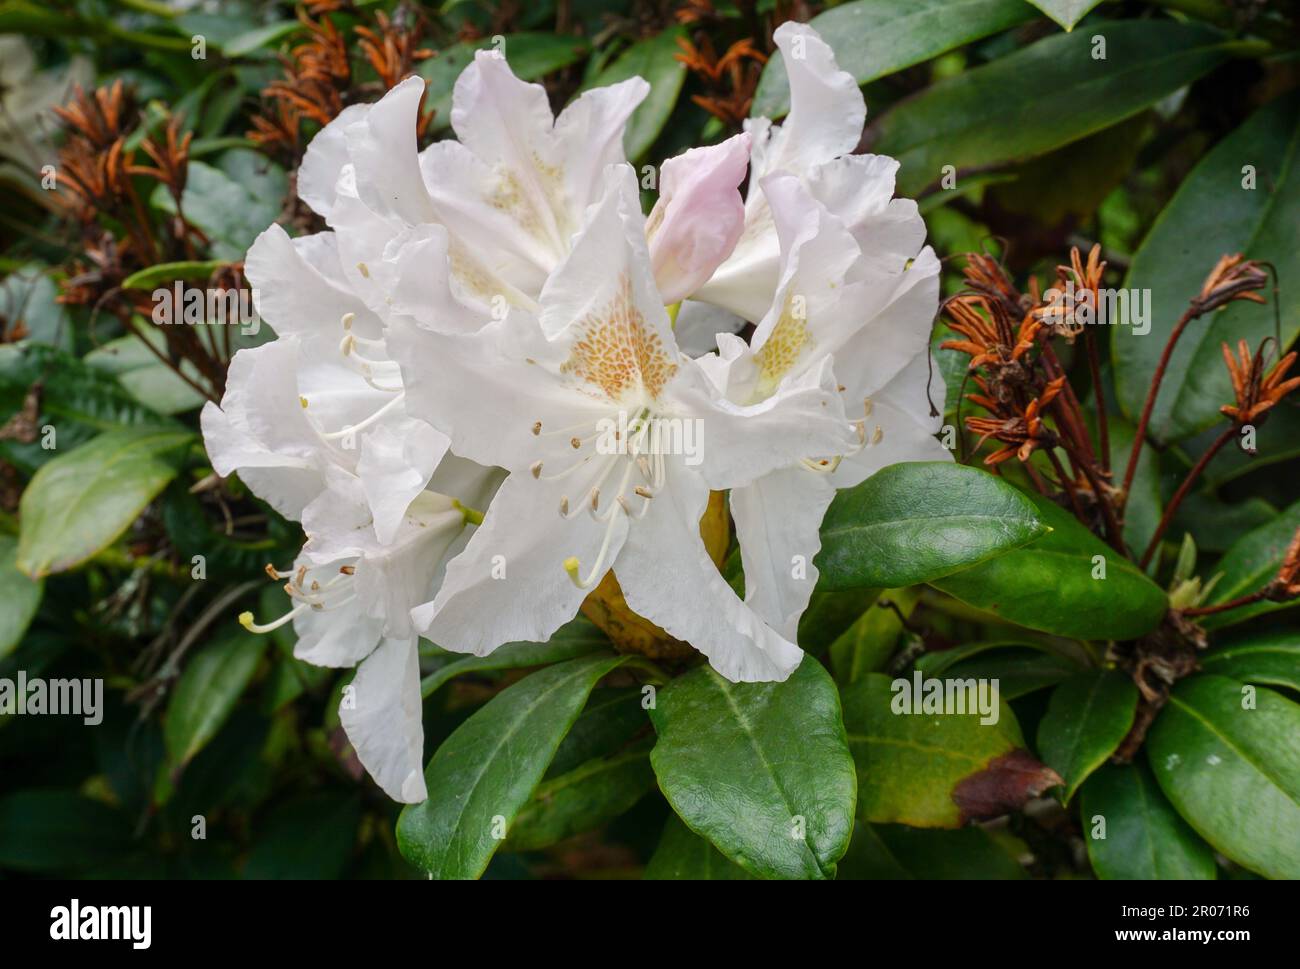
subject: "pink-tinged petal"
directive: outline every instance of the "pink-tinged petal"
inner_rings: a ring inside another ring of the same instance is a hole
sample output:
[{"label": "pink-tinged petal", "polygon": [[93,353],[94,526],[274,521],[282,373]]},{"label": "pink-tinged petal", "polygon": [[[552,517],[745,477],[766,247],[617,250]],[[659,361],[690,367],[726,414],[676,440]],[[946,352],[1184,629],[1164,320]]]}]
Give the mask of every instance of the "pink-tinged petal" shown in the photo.
[{"label": "pink-tinged petal", "polygon": [[744,203],[738,188],[748,168],[750,136],[743,132],[716,146],[692,149],[664,163],[661,173],[660,198],[650,216],[647,231],[655,276],[665,303],[677,303],[698,289],[732,252],[744,227]]}]

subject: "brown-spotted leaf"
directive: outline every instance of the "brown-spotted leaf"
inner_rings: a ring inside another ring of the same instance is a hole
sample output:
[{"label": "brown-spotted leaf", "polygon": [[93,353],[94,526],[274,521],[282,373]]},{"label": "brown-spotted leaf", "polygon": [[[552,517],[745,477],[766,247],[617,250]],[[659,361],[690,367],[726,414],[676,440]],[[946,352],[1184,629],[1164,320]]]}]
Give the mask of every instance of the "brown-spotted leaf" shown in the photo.
[{"label": "brown-spotted leaf", "polygon": [[1025,749],[1019,748],[995,758],[983,769],[962,779],[952,790],[952,799],[959,809],[961,823],[997,817],[1020,808],[1028,801],[1055,786],[1065,783],[1055,771],[1038,761]]},{"label": "brown-spotted leaf", "polygon": [[[872,823],[897,823],[926,828],[958,828],[972,818],[976,804],[992,809],[999,788],[1008,800],[1015,789],[1006,772],[1020,763],[1021,754],[1041,769],[1024,751],[1025,743],[1013,712],[1001,698],[991,694],[992,682],[985,681],[983,712],[977,695],[962,713],[945,703],[941,708],[914,703],[918,689],[922,695],[939,683],[947,694],[949,680],[926,677],[919,686],[914,678],[893,679],[880,673],[869,673],[842,689],[844,720],[858,776],[858,817]],[[1049,771],[1052,780],[1033,778],[1021,789],[1061,782]],[[957,687],[977,680],[952,678],[954,700]],[[956,800],[959,789],[965,795],[969,810]]]}]

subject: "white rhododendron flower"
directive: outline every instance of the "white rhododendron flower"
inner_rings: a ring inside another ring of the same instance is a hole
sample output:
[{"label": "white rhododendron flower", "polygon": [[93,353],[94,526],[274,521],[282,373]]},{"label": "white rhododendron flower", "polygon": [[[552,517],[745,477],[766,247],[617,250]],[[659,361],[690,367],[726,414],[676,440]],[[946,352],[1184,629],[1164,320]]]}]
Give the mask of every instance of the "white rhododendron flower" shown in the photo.
[{"label": "white rhododendron flower", "polygon": [[[792,111],[781,127],[761,118],[719,145],[689,150],[663,164],[657,202],[647,218],[621,144],[628,118],[649,90],[641,78],[585,92],[555,117],[542,86],[521,82],[497,53],[480,52],[455,85],[451,122],[455,137],[419,151],[415,129],[424,82],[409,77],[372,105],[351,105],[312,141],[298,174],[299,194],[331,230],[294,241],[273,225],[250,250],[245,268],[276,341],[236,355],[222,406],[207,405],[202,424],[215,470],[240,475],[257,495],[303,526],[307,541],[293,567],[276,572],[294,601],[287,615],[255,631],[293,621],[300,658],[325,666],[360,666],[341,720],[363,764],[393,798],[424,799],[417,637],[454,651],[486,654],[509,642],[544,641],[576,614],[590,590],[612,571],[631,609],[702,653],[731,681],[783,680],[800,664],[796,628],[815,584],[820,521],[834,493],[894,461],[943,458],[927,387],[929,326],[937,306],[937,265],[914,202],[892,199],[896,161],[853,153],[866,115],[861,93],[811,28],[786,23],[775,34],[791,76]],[[699,527],[711,492],[728,490],[745,572],[746,598],[737,596],[709,557]],[[734,333],[754,324],[748,343]]]},{"label": "white rhododendron flower", "polygon": [[[742,486],[809,453],[837,453],[856,444],[827,367],[812,368],[755,408],[739,407],[721,397],[695,361],[679,352],[653,275],[633,170],[616,164],[605,171],[604,196],[592,209],[569,254],[540,294],[538,312],[514,308],[475,334],[446,334],[403,320],[390,326],[389,341],[411,388],[408,406],[444,428],[456,453],[511,472],[463,554],[451,563],[438,596],[414,612],[417,627],[445,648],[482,654],[514,640],[544,641],[575,614],[588,591],[612,568],[632,609],[707,655],[716,669],[732,680],[782,680],[799,663],[802,653],[746,608],[711,562],[698,529],[711,490]],[[416,380],[431,360],[443,365],[437,379]]]},{"label": "white rhododendron flower", "polygon": [[749,119],[744,126],[753,139],[749,186],[744,209],[744,230],[731,255],[693,297],[725,308],[752,322],[764,317],[780,278],[780,252],[771,209],[761,185],[766,175],[782,172],[796,176],[812,196],[830,210],[858,242],[865,264],[894,272],[920,251],[927,233],[914,201],[892,198],[898,161],[884,156],[851,154],[860,141],[866,116],[866,103],[854,77],[838,68],[831,49],[810,26],[787,21],[773,33],[789,78],[791,110],[780,126],[765,118]]},{"label": "white rhododendron flower", "polygon": [[748,602],[781,633],[793,639],[818,577],[812,561],[820,547],[819,527],[836,489],[855,485],[889,463],[917,460],[952,460],[935,437],[943,418],[929,403],[929,329],[937,302],[939,262],[928,246],[895,272],[885,272],[864,255],[842,221],[809,194],[796,176],[779,172],[761,180],[779,241],[781,274],[773,301],[748,343],[730,334],[718,335],[721,356],[701,358],[701,364],[728,398],[745,405],[767,400],[809,372],[831,364],[848,415],[856,410],[861,446],[822,461],[803,460],[731,492],[731,509],[741,550]]}]

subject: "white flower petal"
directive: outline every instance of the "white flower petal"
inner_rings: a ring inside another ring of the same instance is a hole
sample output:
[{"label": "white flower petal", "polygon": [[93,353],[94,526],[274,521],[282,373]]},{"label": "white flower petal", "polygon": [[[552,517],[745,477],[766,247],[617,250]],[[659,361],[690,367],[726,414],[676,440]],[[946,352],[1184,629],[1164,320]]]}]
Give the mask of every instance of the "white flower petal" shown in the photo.
[{"label": "white flower petal", "polygon": [[857,438],[847,421],[828,358],[824,358],[816,365],[785,381],[772,395],[753,404],[738,404],[723,398],[697,361],[686,359],[677,380],[669,387],[676,414],[701,420],[699,472],[714,490],[742,487],[774,470],[799,463],[802,459],[843,454],[857,444]]},{"label": "white flower petal", "polygon": [[336,199],[338,181],[343,168],[351,162],[345,132],[348,126],[363,119],[371,106],[367,104],[355,104],[347,107],[312,139],[305,152],[297,173],[297,189],[299,198],[323,218],[329,220]]},{"label": "white flower petal", "polygon": [[777,470],[746,487],[731,491],[730,506],[740,547],[745,578],[746,604],[790,641],[797,641],[798,622],[807,606],[819,574],[812,561],[820,549],[820,524],[835,493],[835,486],[828,477],[799,467]]},{"label": "white flower petal", "polygon": [[[483,522],[463,552],[449,563],[443,583],[434,601],[414,609],[412,620],[421,633],[448,650],[485,655],[504,643],[518,641],[546,642],[558,627],[573,618],[588,591],[577,587],[565,569],[565,559],[577,557],[583,574],[596,563],[608,533],[605,569],[619,550],[628,532],[627,516],[615,512],[611,527],[589,516],[580,494],[569,490],[575,482],[536,480],[527,472],[510,475],[496,494]],[[575,515],[567,521],[560,513],[561,496],[570,495]]]},{"label": "white flower petal", "polygon": [[420,171],[417,143],[417,125],[419,104],[425,89],[425,82],[420,77],[410,77],[395,86],[363,116],[344,129],[348,150],[355,169],[355,182],[357,195],[375,212],[412,225],[434,220],[434,211]]},{"label": "white flower petal", "polygon": [[341,723],[361,763],[384,791],[395,800],[404,803],[419,803],[428,797],[423,774],[423,731],[417,644],[416,639],[385,638],[375,650],[361,663],[351,684],[351,696],[344,698],[339,709]]},{"label": "white flower petal", "polygon": [[343,335],[341,320],[345,314],[354,313],[354,327],[359,335],[374,338],[380,334],[380,321],[344,282],[334,233],[327,232],[292,240],[278,224],[271,224],[256,240],[246,256],[245,273],[253,288],[254,303],[258,313],[278,334],[303,337],[327,336],[336,344]]},{"label": "white flower petal", "polygon": [[373,519],[376,537],[382,545],[393,542],[413,499],[424,490],[449,445],[449,439],[423,421],[408,418],[393,426],[380,425],[363,435],[356,469]]},{"label": "white flower petal", "polygon": [[630,608],[706,655],[714,669],[733,682],[785,680],[801,662],[804,653],[773,630],[735,594],[714,565],[699,534],[699,523],[708,501],[709,486],[677,457],[668,468],[669,484],[651,501],[645,519],[634,524],[613,568]]}]

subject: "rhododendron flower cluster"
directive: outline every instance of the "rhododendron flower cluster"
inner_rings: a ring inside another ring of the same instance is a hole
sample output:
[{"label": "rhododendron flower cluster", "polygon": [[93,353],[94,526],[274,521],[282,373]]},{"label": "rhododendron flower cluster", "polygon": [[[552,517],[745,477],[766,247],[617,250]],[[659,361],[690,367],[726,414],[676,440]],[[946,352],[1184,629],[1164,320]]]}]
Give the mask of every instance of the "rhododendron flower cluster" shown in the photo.
[{"label": "rhododendron flower cluster", "polygon": [[[893,198],[895,160],[854,153],[866,113],[861,91],[810,27],[787,23],[775,33],[791,78],[792,111],[780,126],[761,118],[719,145],[690,149],[661,167],[658,200],[647,217],[622,142],[628,118],[650,89],[640,78],[586,92],[554,117],[543,88],[518,80],[499,53],[481,52],[456,83],[451,120],[455,136],[419,151],[415,131],[424,82],[408,78],[375,104],[350,106],[312,141],[298,176],[299,195],[330,228],[295,240],[271,225],[245,260],[259,312],[278,338],[234,358],[222,406],[206,405],[201,422],[215,469],[238,474],[254,492],[301,525],[307,538],[298,561],[273,571],[292,599],[287,613],[252,630],[293,623],[299,658],[322,665],[359,667],[340,718],[362,763],[395,800],[424,800],[418,642],[422,635],[448,650],[484,655],[508,642],[548,640],[611,570],[632,610],[696,649],[731,681],[784,680],[801,662],[796,630],[815,583],[820,521],[834,493],[897,461],[946,459],[928,389],[930,325],[938,303],[938,268],[914,202]],[[699,531],[713,491],[728,491],[746,579],[743,600],[717,571]]]}]

